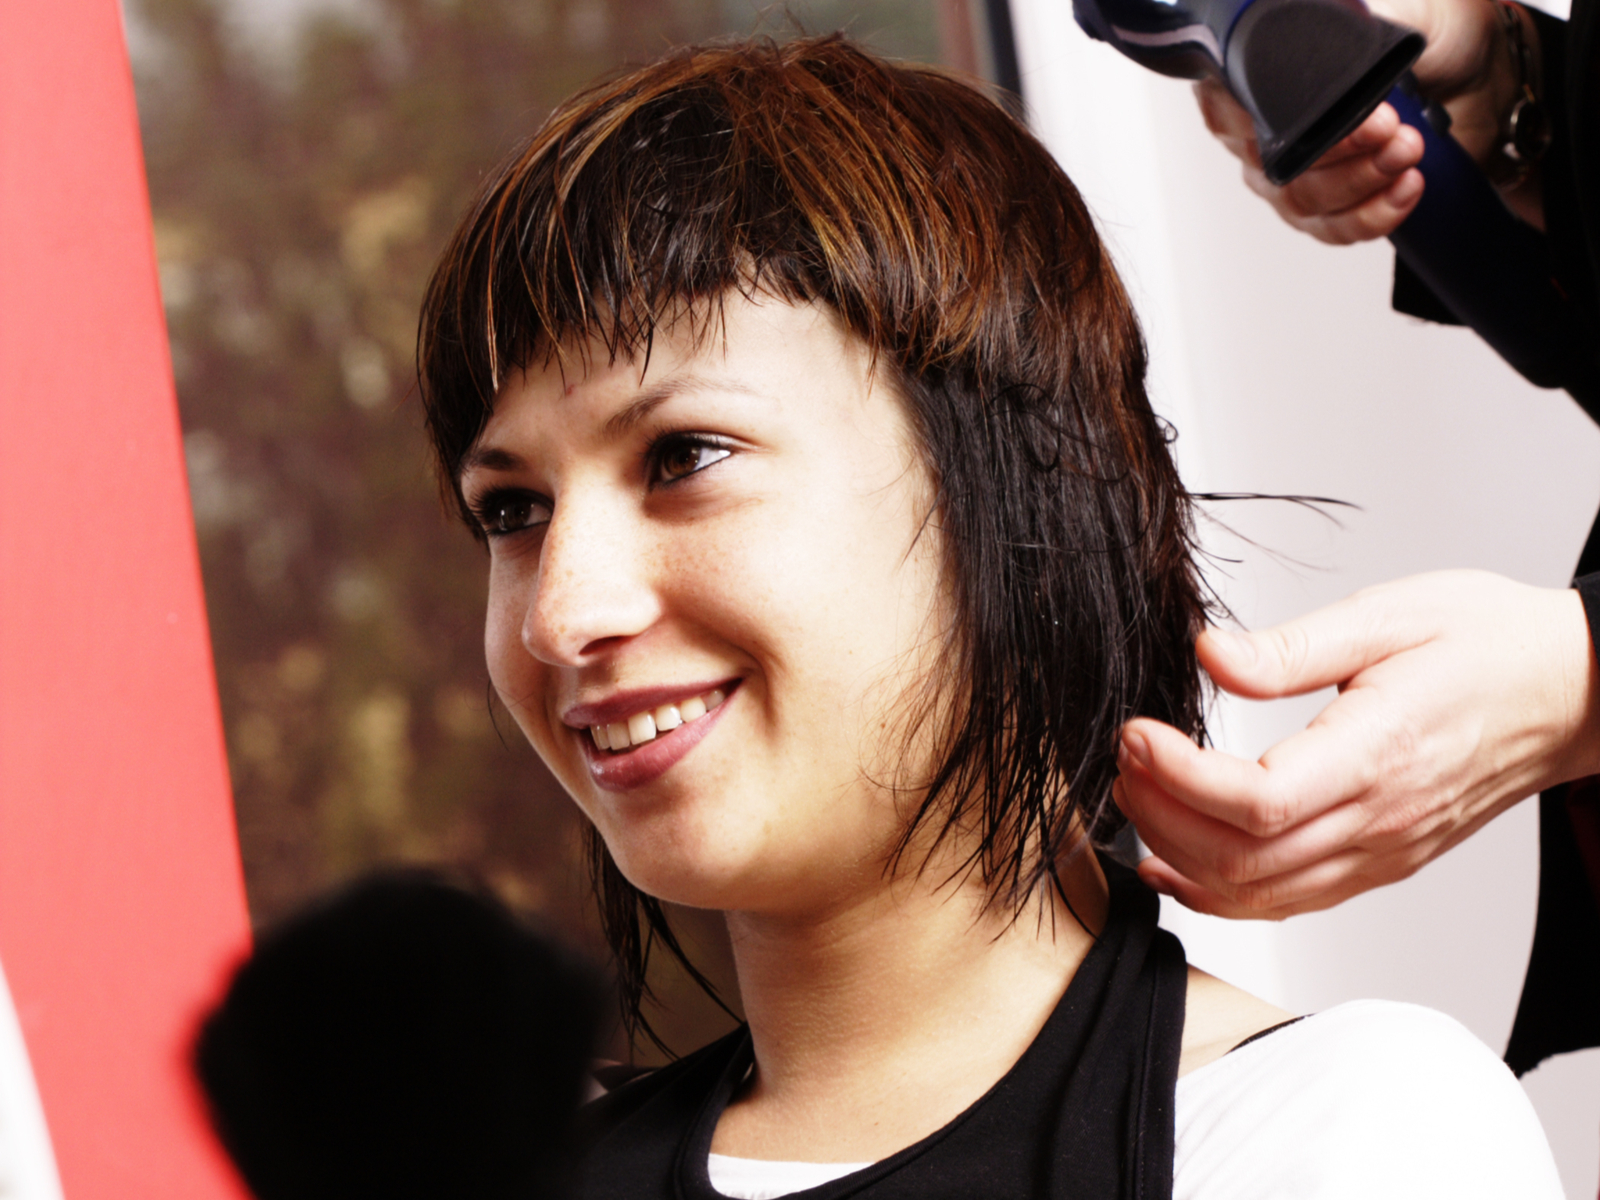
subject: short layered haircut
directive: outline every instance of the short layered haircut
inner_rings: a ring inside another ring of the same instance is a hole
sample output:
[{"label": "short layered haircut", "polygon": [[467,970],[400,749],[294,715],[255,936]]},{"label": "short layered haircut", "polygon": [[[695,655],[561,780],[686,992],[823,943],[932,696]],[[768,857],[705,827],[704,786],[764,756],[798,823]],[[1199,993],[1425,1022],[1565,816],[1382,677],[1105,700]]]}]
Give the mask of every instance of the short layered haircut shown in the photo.
[{"label": "short layered haircut", "polygon": [[[1103,843],[1123,822],[1110,799],[1121,724],[1143,714],[1203,736],[1204,690],[1193,647],[1209,606],[1194,558],[1192,503],[1169,454],[1170,435],[1146,396],[1146,349],[1135,313],[1080,194],[1043,146],[979,85],[935,68],[886,61],[837,36],[778,43],[762,40],[690,47],[573,96],[487,180],[446,250],[426,293],[419,339],[420,386],[442,486],[472,530],[482,536],[458,488],[461,465],[483,430],[507,375],[592,353],[645,362],[654,334],[737,293],[826,305],[865,346],[904,402],[931,479],[953,620],[940,685],[945,701],[927,708],[940,749],[931,777],[915,781],[902,840],[885,870],[901,870],[907,851],[960,835],[965,872],[978,871],[992,901],[1021,911],[1088,833]],[[631,887],[591,829],[591,862],[629,1034],[651,1031],[640,1014],[650,950],[658,943],[703,981],[681,951],[659,902]]]}]

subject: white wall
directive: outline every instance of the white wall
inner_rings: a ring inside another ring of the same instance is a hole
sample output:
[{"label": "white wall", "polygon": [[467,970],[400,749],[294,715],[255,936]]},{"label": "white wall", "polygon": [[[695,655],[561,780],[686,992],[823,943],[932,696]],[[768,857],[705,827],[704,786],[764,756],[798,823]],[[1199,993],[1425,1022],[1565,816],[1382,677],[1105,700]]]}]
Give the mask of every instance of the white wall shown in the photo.
[{"label": "white wall", "polygon": [[[1030,119],[1090,201],[1131,283],[1151,341],[1156,402],[1179,428],[1179,462],[1193,490],[1285,492],[1333,496],[1361,505],[1336,525],[1288,505],[1258,502],[1223,505],[1215,513],[1281,559],[1212,528],[1208,546],[1239,562],[1214,575],[1221,593],[1245,625],[1272,624],[1384,579],[1442,567],[1481,567],[1534,583],[1558,586],[1568,578],[1600,498],[1600,433],[1566,396],[1529,387],[1465,331],[1423,325],[1388,309],[1391,255],[1386,243],[1335,250],[1293,233],[1240,183],[1237,165],[1205,132],[1187,85],[1145,72],[1078,32],[1066,0],[1013,0]],[[1411,880],[1325,912],[1274,925],[1220,922],[1168,906],[1166,921],[1183,935],[1193,961],[1294,1011],[1312,1011],[1360,996],[1420,1002],[1452,1013],[1498,1051],[1505,1045],[1531,940],[1536,894],[1536,811],[1526,803]],[[1525,1081],[1551,1137],[1571,1197],[1594,1196],[1600,1171],[1600,1051],[1555,1060]],[[1253,756],[1306,722],[1329,698],[1323,695],[1276,704],[1225,703],[1215,731],[1223,748]]]}]

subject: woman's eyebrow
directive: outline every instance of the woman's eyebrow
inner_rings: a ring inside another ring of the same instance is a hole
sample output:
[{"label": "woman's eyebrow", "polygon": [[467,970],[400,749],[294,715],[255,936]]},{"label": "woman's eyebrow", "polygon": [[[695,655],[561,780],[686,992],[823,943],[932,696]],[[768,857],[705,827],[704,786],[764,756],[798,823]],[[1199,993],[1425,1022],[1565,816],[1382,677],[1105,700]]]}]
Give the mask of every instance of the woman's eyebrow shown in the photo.
[{"label": "woman's eyebrow", "polygon": [[461,456],[461,466],[456,467],[456,478],[462,480],[475,470],[522,470],[529,464],[521,456],[495,446],[476,446]]},{"label": "woman's eyebrow", "polygon": [[685,393],[694,392],[711,392],[752,396],[762,396],[758,390],[738,380],[723,379],[693,374],[687,374],[668,378],[644,391],[630,403],[607,419],[604,428],[607,437],[618,437],[645,420],[653,410],[668,400]]},{"label": "woman's eyebrow", "polygon": [[503,448],[475,446],[462,459],[457,475],[464,475],[471,470],[480,469],[503,471],[517,471],[526,465],[521,457]]}]

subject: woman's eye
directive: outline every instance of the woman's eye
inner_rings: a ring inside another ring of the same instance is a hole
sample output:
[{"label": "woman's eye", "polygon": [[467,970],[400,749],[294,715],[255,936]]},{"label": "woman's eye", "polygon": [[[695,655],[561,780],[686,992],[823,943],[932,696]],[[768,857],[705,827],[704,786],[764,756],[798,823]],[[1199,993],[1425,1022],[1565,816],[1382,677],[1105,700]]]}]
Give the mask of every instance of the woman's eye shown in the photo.
[{"label": "woman's eye", "polygon": [[491,537],[504,536],[545,524],[549,519],[549,505],[544,501],[529,494],[502,493],[485,497],[474,506],[479,520],[486,533]]},{"label": "woman's eye", "polygon": [[673,436],[658,444],[655,455],[655,473],[657,482],[670,483],[694,474],[730,456],[732,452],[728,447],[718,442],[699,437]]}]

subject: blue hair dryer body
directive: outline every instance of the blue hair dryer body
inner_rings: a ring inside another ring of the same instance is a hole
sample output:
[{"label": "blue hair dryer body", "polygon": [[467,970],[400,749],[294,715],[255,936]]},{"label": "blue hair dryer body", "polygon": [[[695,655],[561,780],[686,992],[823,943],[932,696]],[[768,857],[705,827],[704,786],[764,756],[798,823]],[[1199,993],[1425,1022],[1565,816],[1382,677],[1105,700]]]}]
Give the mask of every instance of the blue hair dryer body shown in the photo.
[{"label": "blue hair dryer body", "polygon": [[1358,0],[1074,0],[1074,13],[1083,30],[1148,68],[1181,78],[1218,78],[1244,107],[1255,124],[1264,173],[1275,184],[1294,179],[1387,99],[1424,138],[1424,197],[1391,238],[1400,257],[1445,305],[1523,375],[1540,386],[1565,387],[1583,401],[1600,395],[1600,358],[1589,343],[1583,320],[1557,283],[1545,237],[1512,215],[1480,169],[1453,138],[1429,120],[1428,109],[1410,88],[1409,68],[1426,45],[1420,33],[1377,18]]}]

